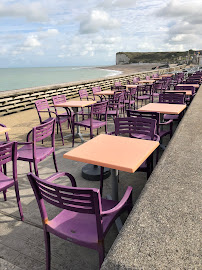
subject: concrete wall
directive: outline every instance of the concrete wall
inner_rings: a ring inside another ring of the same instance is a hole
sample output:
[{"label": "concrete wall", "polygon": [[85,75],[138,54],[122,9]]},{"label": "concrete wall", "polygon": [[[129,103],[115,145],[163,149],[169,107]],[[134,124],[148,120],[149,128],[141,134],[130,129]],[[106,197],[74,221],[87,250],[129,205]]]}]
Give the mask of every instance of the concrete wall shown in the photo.
[{"label": "concrete wall", "polygon": [[202,161],[201,163],[202,152],[202,85],[181,121],[173,137],[147,183],[139,199],[133,209],[125,224],[103,263],[102,270],[124,270],[128,269],[132,270],[171,269],[202,269],[201,250],[201,242],[202,237],[201,232],[202,208]]},{"label": "concrete wall", "polygon": [[[83,88],[87,89],[91,93],[92,86],[101,86],[102,90],[108,90],[113,85],[115,81],[120,81],[124,84],[128,80],[132,80],[134,76],[139,76],[144,79],[146,75],[151,75],[157,72],[157,70],[154,71],[149,71],[134,73],[127,75],[122,75],[93,80],[79,82],[67,83],[60,84],[33,88],[9,91],[0,92],[0,116],[25,110],[29,109],[34,108],[34,103],[36,100],[45,98],[51,103],[52,96],[56,95],[65,94],[68,100],[75,97],[78,97],[78,91]],[[167,69],[160,69],[159,72],[160,74],[180,69],[180,65],[176,67]]]}]

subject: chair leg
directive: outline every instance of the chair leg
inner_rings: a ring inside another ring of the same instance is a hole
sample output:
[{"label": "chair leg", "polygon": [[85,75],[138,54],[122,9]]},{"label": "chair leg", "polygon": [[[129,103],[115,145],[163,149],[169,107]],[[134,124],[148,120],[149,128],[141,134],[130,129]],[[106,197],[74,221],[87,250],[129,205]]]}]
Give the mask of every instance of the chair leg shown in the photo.
[{"label": "chair leg", "polygon": [[51,153],[53,154],[53,159],[56,172],[58,172],[58,170],[56,160],[55,152]]},{"label": "chair leg", "polygon": [[45,248],[46,250],[46,270],[50,270],[51,268],[51,255],[50,240],[50,235],[49,233],[44,231]]},{"label": "chair leg", "polygon": [[32,172],[32,166],[31,162],[29,162],[30,172]]},{"label": "chair leg", "polygon": [[74,147],[74,135],[75,137],[74,133],[75,135],[74,125],[72,122],[72,147]]},{"label": "chair leg", "polygon": [[103,179],[104,167],[101,166],[100,169],[101,170],[100,175],[100,192],[102,198],[103,184]]},{"label": "chair leg", "polygon": [[3,191],[4,201],[7,201],[6,192],[8,191],[6,190]]},{"label": "chair leg", "polygon": [[93,131],[91,127],[90,129],[90,137],[92,140],[93,136]]},{"label": "chair leg", "polygon": [[63,137],[61,123],[60,122],[58,123],[60,130],[61,137],[62,141],[63,146],[64,144],[64,138]]},{"label": "chair leg", "polygon": [[102,240],[99,244],[98,248],[99,256],[99,269],[100,269],[105,257],[105,251],[104,244],[104,240]]},{"label": "chair leg", "polygon": [[34,159],[34,165],[35,175],[39,177],[38,171],[38,167],[36,161]]},{"label": "chair leg", "polygon": [[15,181],[15,190],[17,202],[20,215],[22,222],[24,219],[24,218],[21,204],[19,192],[18,183],[19,182]]}]

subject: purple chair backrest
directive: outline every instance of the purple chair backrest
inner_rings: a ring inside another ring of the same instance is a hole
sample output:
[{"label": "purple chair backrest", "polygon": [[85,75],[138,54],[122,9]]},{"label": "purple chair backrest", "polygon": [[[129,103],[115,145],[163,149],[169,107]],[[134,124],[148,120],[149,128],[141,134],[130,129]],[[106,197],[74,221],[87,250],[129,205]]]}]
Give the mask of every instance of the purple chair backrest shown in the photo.
[{"label": "purple chair backrest", "polygon": [[132,136],[132,134],[140,134],[148,136],[153,140],[154,138],[155,133],[156,129],[156,120],[154,119],[145,118],[141,117],[132,117],[118,118],[118,117],[114,119],[115,127],[115,134],[116,136],[120,134],[129,134],[129,136]]},{"label": "purple chair backrest", "polygon": [[101,201],[100,193],[99,189],[91,188],[81,188],[64,186],[46,181],[39,178],[31,173],[30,172],[27,176],[29,180],[35,195],[40,211],[43,224],[47,224],[48,220],[48,216],[44,202],[45,201],[57,207],[78,213],[89,214],[94,214],[96,217],[97,229],[98,235],[98,239],[102,239],[101,220],[100,213],[102,210],[100,201]]},{"label": "purple chair backrest", "polygon": [[125,92],[123,91],[117,91],[114,93],[113,100],[115,102],[123,102],[125,98],[125,94],[124,96]]},{"label": "purple chair backrest", "polygon": [[141,80],[140,79],[139,77],[134,77],[133,82],[134,83],[136,83]]},{"label": "purple chair backrest", "polygon": [[93,94],[101,91],[101,87],[99,86],[95,87],[92,87],[92,90]]},{"label": "purple chair backrest", "polygon": [[13,178],[15,182],[17,179],[17,142],[9,142],[1,145],[0,146],[0,167],[5,164],[11,161],[12,161],[13,165]]},{"label": "purple chair backrest", "polygon": [[59,95],[55,96],[52,97],[53,103],[55,105],[65,102],[66,102],[66,97],[63,93],[63,95]]},{"label": "purple chair backrest", "polygon": [[79,92],[80,100],[87,99],[88,101],[88,93],[86,89],[83,89],[79,90]]},{"label": "purple chair backrest", "polygon": [[122,86],[121,82],[118,81],[117,83],[117,81],[113,84],[116,86]]},{"label": "purple chair backrest", "polygon": [[183,93],[172,93],[174,92],[170,93],[166,92],[167,93],[161,93],[159,96],[159,103],[163,103],[178,104],[184,104],[185,102],[185,93],[181,92]]},{"label": "purple chair backrest", "polygon": [[146,80],[150,80],[150,76],[146,76]]},{"label": "purple chair backrest", "polygon": [[141,112],[137,110],[128,109],[126,110],[127,114],[127,117],[140,117],[154,119],[156,120],[156,133],[159,134],[159,127],[160,117],[160,113],[156,112]]},{"label": "purple chair backrest", "polygon": [[107,111],[107,107],[108,101],[104,101],[102,102],[98,102],[94,104],[91,105],[91,118],[92,120],[94,114],[95,115],[97,116],[105,114],[106,116]]},{"label": "purple chair backrest", "polygon": [[40,113],[41,111],[45,112],[45,110],[48,114],[50,118],[51,116],[51,114],[49,105],[47,100],[45,99],[39,99],[41,100],[37,100],[35,103],[35,107],[36,107],[40,122],[42,122],[42,118]]},{"label": "purple chair backrest", "polygon": [[[33,158],[35,158],[36,154],[36,144],[37,142],[42,141],[46,138],[50,136],[51,136],[51,144],[54,149],[55,145],[55,125],[56,121],[55,119],[51,119],[51,120],[45,123],[35,127],[27,134],[27,142],[33,141],[32,142],[34,143],[32,144],[33,150]],[[32,139],[30,138],[31,136],[32,134]],[[43,152],[43,149],[42,150]]]}]

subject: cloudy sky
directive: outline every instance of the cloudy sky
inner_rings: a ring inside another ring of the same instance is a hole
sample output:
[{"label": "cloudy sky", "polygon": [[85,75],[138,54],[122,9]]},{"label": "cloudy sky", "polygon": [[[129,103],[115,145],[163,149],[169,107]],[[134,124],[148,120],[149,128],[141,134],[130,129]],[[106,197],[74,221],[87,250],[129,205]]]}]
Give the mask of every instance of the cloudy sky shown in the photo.
[{"label": "cloudy sky", "polygon": [[72,66],[111,65],[115,64],[115,58],[116,52],[127,51],[180,51],[192,49],[202,49],[202,0],[156,0],[0,0],[0,67],[59,66]]}]

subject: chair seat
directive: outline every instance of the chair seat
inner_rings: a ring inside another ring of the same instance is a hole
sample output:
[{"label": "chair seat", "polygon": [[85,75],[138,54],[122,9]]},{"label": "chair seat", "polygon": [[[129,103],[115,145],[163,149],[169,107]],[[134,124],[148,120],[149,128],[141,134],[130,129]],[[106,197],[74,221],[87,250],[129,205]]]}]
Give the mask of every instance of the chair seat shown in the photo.
[{"label": "chair seat", "polygon": [[[75,243],[81,243],[85,246],[92,245],[97,245],[98,241],[97,236],[97,231],[96,220],[95,215],[91,214],[86,214],[74,212],[67,210],[63,210],[52,220],[48,221],[47,225],[47,231],[56,235],[64,239],[69,240]],[[103,227],[103,234],[106,235],[108,227],[115,216],[116,216],[117,212],[113,214],[107,215],[103,217],[102,221]],[[102,199],[102,210],[106,211],[114,207],[118,202],[112,200]]]},{"label": "chair seat", "polygon": [[[95,129],[106,125],[106,123],[102,121],[93,119],[92,121],[92,125],[93,129]],[[73,123],[76,125],[77,125],[90,128],[90,119],[86,119],[85,120],[78,122]]]},{"label": "chair seat", "polygon": [[146,135],[144,134],[132,133],[131,136],[135,138],[140,139],[151,140],[151,136]]},{"label": "chair seat", "polygon": [[[33,156],[32,145],[25,145],[19,149],[18,152],[18,160],[29,161],[33,161]],[[41,161],[51,154],[53,152],[53,148],[46,147],[42,146],[36,146],[36,153],[35,158],[39,161]]]},{"label": "chair seat", "polygon": [[179,116],[180,115],[174,115],[164,114],[164,119],[167,120],[178,120]]},{"label": "chair seat", "polygon": [[14,185],[14,181],[13,179],[8,177],[4,174],[1,172],[0,173],[0,191],[6,190],[8,188]]}]

